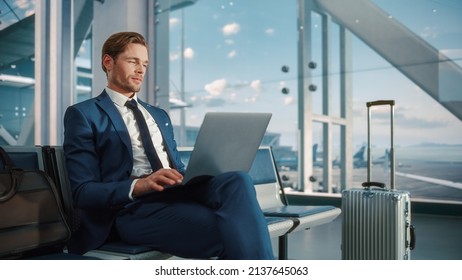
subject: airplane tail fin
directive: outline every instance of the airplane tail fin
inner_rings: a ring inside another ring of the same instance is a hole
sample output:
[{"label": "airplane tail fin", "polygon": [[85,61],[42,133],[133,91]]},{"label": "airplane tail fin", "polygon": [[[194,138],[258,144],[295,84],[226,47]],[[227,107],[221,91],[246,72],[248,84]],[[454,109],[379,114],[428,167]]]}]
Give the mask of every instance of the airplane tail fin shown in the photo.
[{"label": "airplane tail fin", "polygon": [[360,149],[354,154],[354,159],[357,160],[364,160],[364,154],[366,146],[364,145],[362,145]]},{"label": "airplane tail fin", "polygon": [[317,143],[312,146],[312,151],[313,163],[317,161],[317,153],[318,145]]}]

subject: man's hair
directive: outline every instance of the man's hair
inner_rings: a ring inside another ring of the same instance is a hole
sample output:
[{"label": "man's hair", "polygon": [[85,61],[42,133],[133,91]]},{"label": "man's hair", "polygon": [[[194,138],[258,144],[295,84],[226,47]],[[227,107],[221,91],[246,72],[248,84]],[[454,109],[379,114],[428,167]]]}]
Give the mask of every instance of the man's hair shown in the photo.
[{"label": "man's hair", "polygon": [[137,44],[141,44],[147,48],[147,43],[145,39],[141,34],[134,32],[120,32],[112,35],[106,40],[102,48],[102,68],[105,73],[108,73],[103,63],[103,58],[105,54],[109,55],[111,57],[116,60],[119,54],[125,51],[127,46],[132,43]]}]

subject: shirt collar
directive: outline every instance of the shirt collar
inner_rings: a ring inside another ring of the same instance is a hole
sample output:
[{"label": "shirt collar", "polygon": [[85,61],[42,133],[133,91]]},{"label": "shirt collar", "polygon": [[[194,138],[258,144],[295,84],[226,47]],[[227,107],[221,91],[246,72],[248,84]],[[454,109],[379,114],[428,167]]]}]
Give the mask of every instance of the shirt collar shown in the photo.
[{"label": "shirt collar", "polygon": [[117,106],[124,107],[126,102],[131,99],[135,99],[138,103],[136,92],[132,98],[129,98],[124,95],[113,90],[107,87],[106,86],[106,91],[109,96],[111,99]]}]

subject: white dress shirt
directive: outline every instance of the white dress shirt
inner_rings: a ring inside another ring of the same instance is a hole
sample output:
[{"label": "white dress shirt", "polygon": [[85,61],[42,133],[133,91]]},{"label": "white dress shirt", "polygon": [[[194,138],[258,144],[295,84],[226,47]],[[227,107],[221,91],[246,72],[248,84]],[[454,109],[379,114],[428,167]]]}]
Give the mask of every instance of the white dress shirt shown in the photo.
[{"label": "white dress shirt", "polygon": [[[106,87],[106,91],[120,113],[129,133],[132,146],[133,156],[133,169],[131,173],[132,177],[140,177],[151,174],[152,170],[144,149],[141,139],[138,126],[137,124],[132,110],[125,106],[126,101],[130,99],[134,99],[137,101],[136,93],[133,98],[129,98],[113,90]],[[164,148],[162,136],[157,124],[151,115],[143,106],[138,103],[138,107],[146,120],[150,134],[152,140],[156,151],[162,164],[163,168],[170,168],[168,155]],[[132,199],[132,193],[136,180],[135,180],[132,185],[129,195]]]}]

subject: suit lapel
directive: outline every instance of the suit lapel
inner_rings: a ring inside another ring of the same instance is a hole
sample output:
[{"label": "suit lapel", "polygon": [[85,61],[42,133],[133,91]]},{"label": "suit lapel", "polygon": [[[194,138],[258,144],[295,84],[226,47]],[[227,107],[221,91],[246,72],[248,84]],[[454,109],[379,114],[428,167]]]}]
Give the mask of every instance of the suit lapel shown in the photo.
[{"label": "suit lapel", "polygon": [[141,104],[151,115],[154,119],[161,133],[163,144],[167,153],[170,162],[176,170],[176,167],[177,169],[176,162],[172,160],[172,154],[170,142],[166,141],[165,135],[168,135],[168,131],[169,127],[171,124],[170,122],[166,122],[164,118],[163,118],[155,111],[153,106],[149,104],[138,99],[139,104]]},{"label": "suit lapel", "polygon": [[[164,137],[164,136],[169,125],[169,123],[167,123],[157,114],[155,110],[153,110],[153,106],[149,104],[138,99],[139,104],[141,104],[151,115],[154,119],[161,132],[163,139]],[[165,143],[165,139],[162,140],[164,140],[164,144]]]},{"label": "suit lapel", "polygon": [[97,104],[107,115],[110,120],[114,126],[116,131],[118,134],[121,140],[126,147],[129,152],[131,157],[133,157],[133,153],[131,145],[129,133],[127,128],[119,112],[115,106],[113,102],[104,89],[102,93],[97,98],[98,101]]},{"label": "suit lapel", "polygon": [[[131,145],[130,137],[126,126],[119,112],[115,106],[113,102],[104,89],[103,91],[97,98],[97,105],[105,112],[112,123],[121,140],[126,147],[129,152],[130,156],[133,157],[133,153]],[[153,110],[153,106],[149,104],[142,101],[138,100],[141,105],[149,112],[156,122],[163,138],[163,142],[170,160],[172,164],[177,165],[171,159],[172,157],[169,143],[165,140],[164,135],[168,134],[167,130],[171,124],[167,122]]]}]

